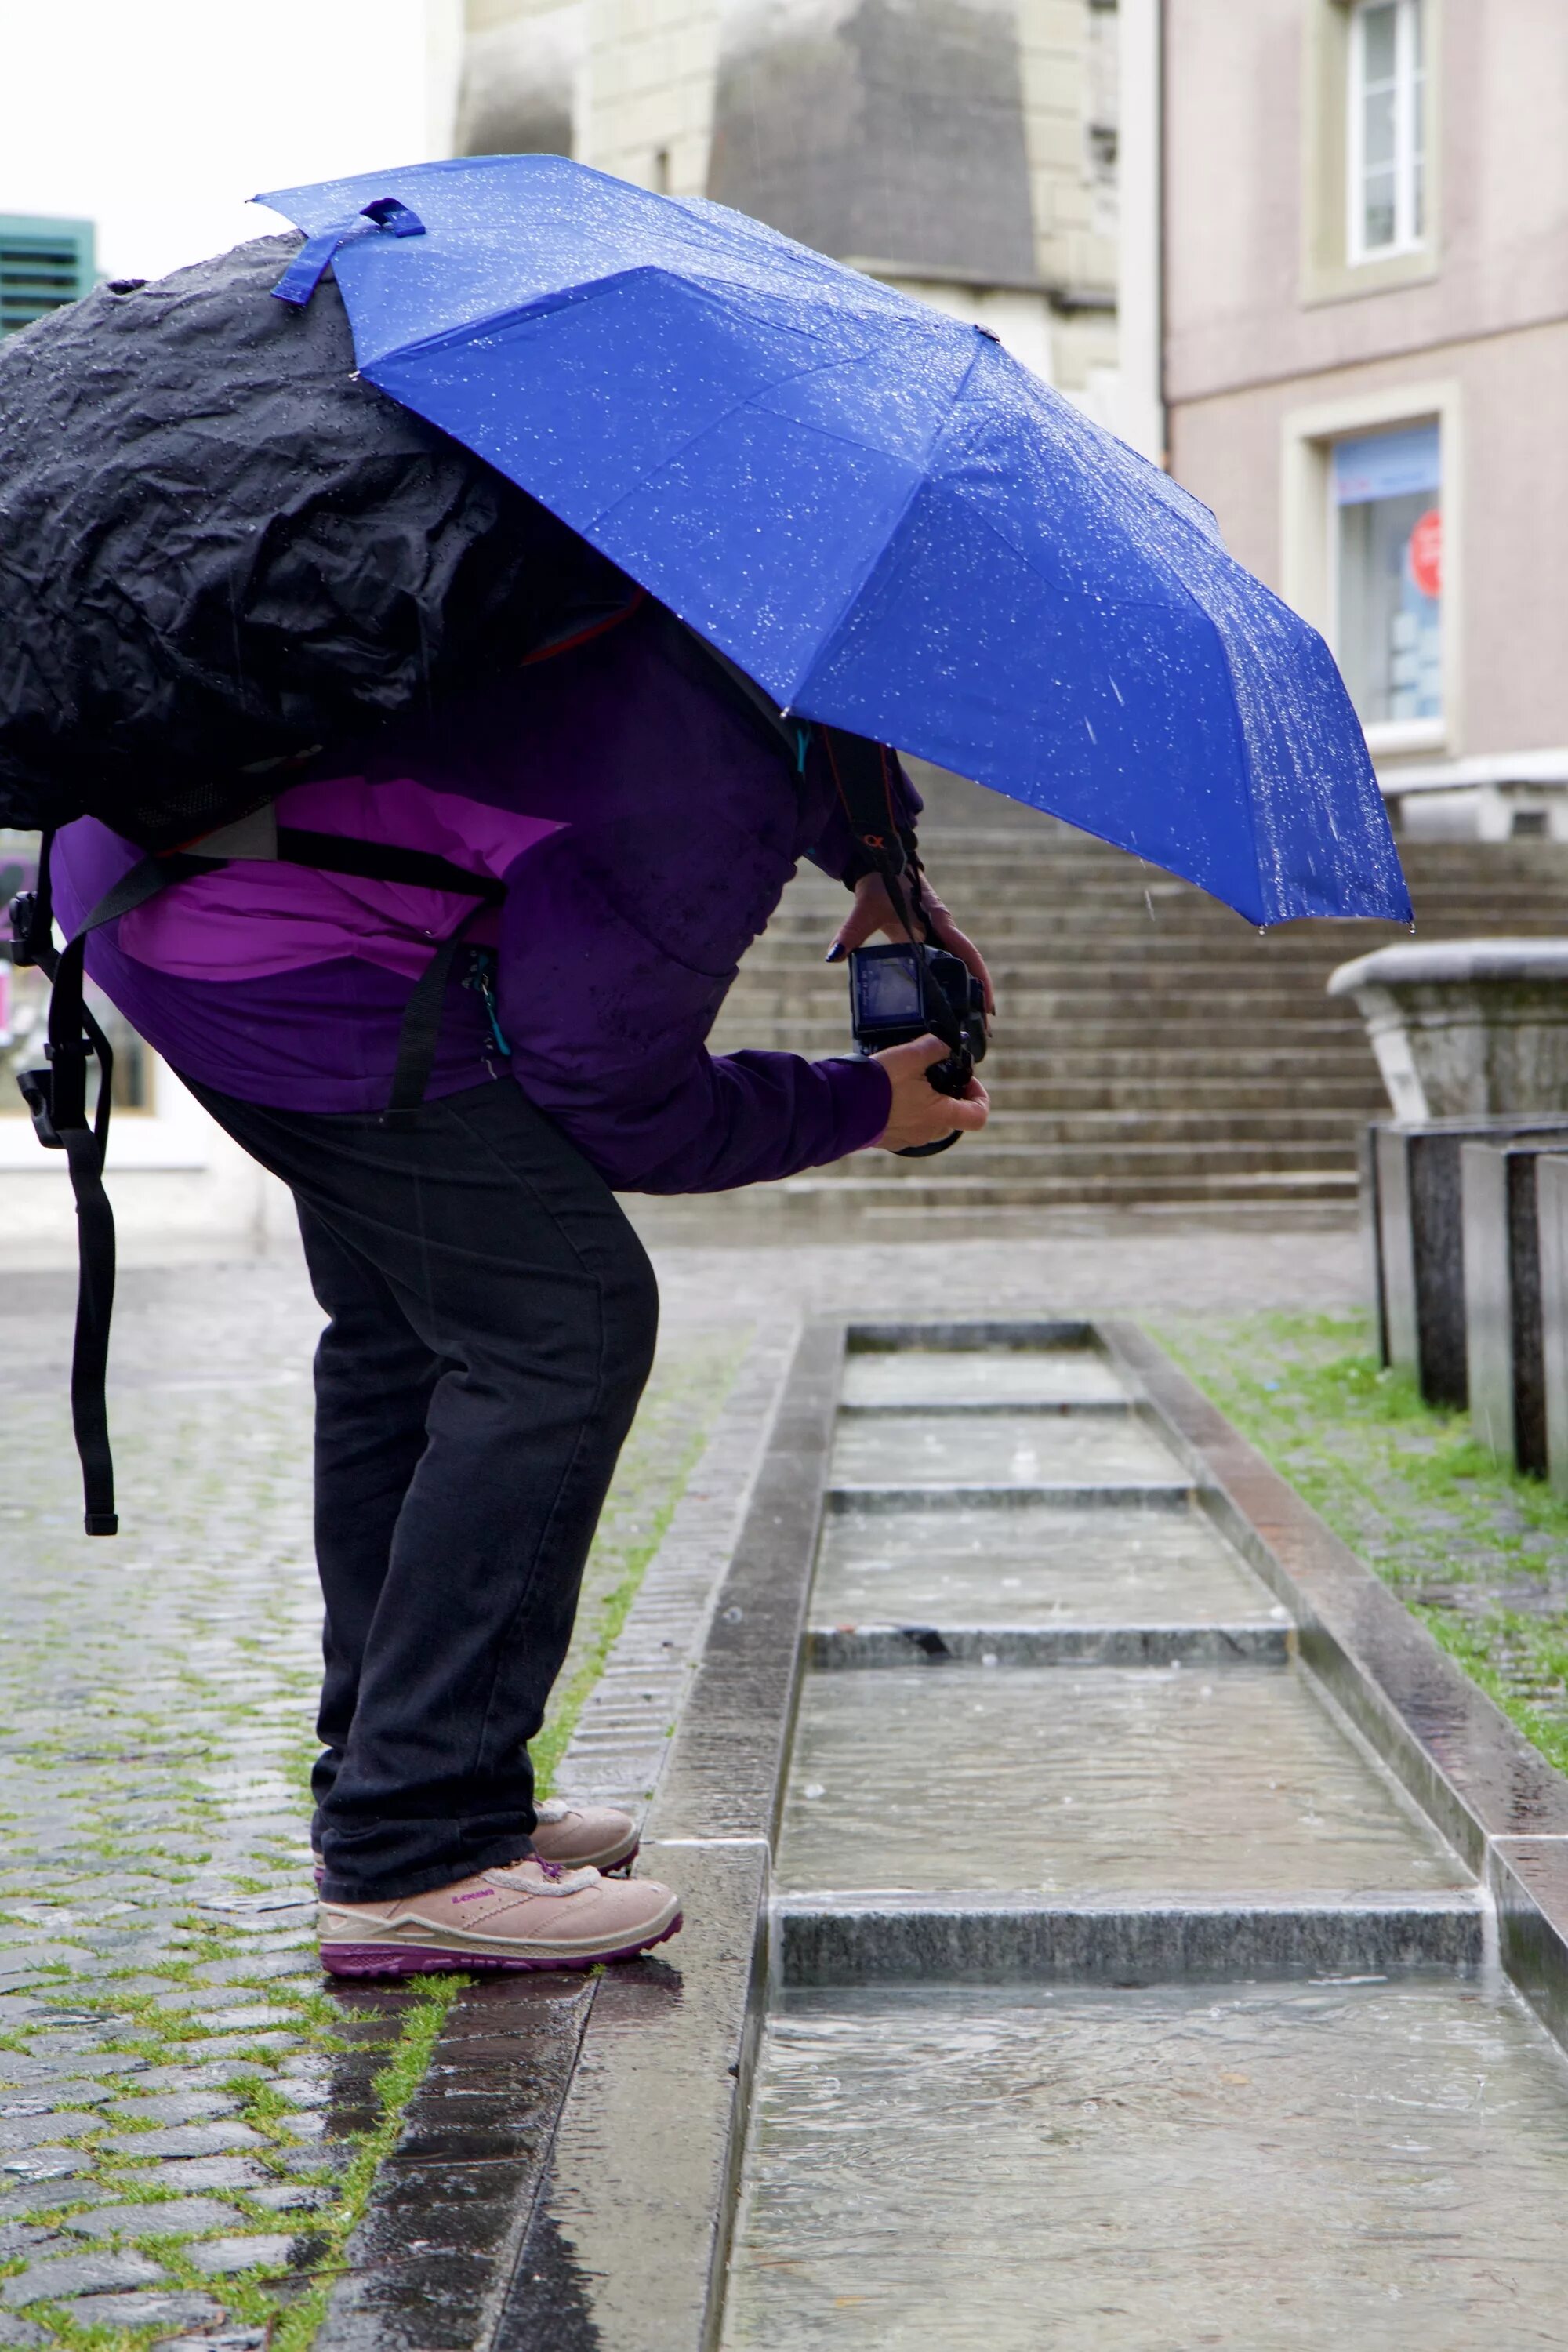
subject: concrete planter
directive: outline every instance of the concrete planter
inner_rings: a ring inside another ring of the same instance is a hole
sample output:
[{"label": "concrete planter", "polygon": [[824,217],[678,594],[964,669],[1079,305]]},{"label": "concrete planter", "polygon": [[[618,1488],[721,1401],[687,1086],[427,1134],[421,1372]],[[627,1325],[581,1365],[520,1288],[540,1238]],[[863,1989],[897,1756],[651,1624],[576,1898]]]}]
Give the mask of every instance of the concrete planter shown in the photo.
[{"label": "concrete planter", "polygon": [[1542,1338],[1542,1273],[1538,1217],[1539,1188],[1551,1154],[1563,1152],[1567,1136],[1554,1141],[1467,1142],[1460,1147],[1463,1228],[1463,1276],[1467,1375],[1470,1416],[1478,1440],[1500,1461],[1537,1476],[1548,1473],[1548,1444]]},{"label": "concrete planter", "polygon": [[1384,1361],[1415,1373],[1426,1402],[1463,1409],[1469,1402],[1466,1323],[1466,1227],[1461,1153],[1466,1145],[1537,1137],[1542,1150],[1568,1151],[1568,1120],[1522,1117],[1473,1121],[1458,1119],[1420,1125],[1389,1121],[1369,1129],[1362,1167],[1363,1220],[1373,1249],[1373,1288]]},{"label": "concrete planter", "polygon": [[1568,940],[1499,939],[1386,947],[1339,968],[1328,982],[1331,996],[1352,996],[1363,1016],[1395,1117],[1402,1121],[1483,1120],[1505,1115],[1568,1111]]}]

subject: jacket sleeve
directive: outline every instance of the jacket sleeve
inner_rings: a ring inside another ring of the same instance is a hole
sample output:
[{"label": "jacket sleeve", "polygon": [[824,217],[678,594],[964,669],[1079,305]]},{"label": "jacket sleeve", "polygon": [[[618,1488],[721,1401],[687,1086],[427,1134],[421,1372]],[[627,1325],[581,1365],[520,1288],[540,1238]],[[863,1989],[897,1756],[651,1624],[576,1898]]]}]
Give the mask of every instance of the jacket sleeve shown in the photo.
[{"label": "jacket sleeve", "polygon": [[682,1194],[722,1191],[787,1176],[843,1157],[873,1142],[887,1123],[892,1099],[889,1079],[879,1065],[845,1058],[814,1064],[783,1053],[746,1052],[715,1058],[700,1047],[682,1079],[664,1094],[635,1100],[626,1092],[617,1102],[569,1098],[535,1070],[517,1069],[519,1081],[616,1190],[653,1194]]},{"label": "jacket sleeve", "polygon": [[[501,1024],[510,1045],[512,1074],[530,1099],[557,1124],[615,1189],[657,1194],[718,1191],[775,1179],[836,1160],[873,1142],[887,1123],[892,1097],[886,1073],[875,1064],[845,1058],[814,1064],[787,1054],[757,1051],[711,1057],[705,1041],[735,972],[696,970],[649,938],[641,923],[563,835],[520,862],[502,912],[498,990]],[[530,952],[531,942],[547,940],[550,951]]]}]

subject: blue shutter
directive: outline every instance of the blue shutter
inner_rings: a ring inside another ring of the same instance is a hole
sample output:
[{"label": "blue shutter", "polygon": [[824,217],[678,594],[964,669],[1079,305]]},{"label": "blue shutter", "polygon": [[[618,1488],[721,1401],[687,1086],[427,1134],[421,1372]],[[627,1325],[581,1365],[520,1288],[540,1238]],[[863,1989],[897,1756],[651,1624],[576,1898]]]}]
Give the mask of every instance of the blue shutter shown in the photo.
[{"label": "blue shutter", "polygon": [[94,227],[91,221],[0,215],[0,333],[15,331],[88,293],[95,283]]}]

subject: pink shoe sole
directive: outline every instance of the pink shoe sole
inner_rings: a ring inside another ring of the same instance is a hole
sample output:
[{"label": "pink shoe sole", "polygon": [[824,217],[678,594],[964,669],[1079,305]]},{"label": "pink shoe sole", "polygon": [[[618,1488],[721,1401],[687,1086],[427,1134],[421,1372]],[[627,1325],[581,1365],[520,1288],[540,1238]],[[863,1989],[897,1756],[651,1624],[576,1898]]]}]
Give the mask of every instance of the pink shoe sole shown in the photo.
[{"label": "pink shoe sole", "polygon": [[405,1977],[425,1973],[524,1972],[583,1970],[634,1958],[674,1936],[683,1926],[682,1915],[678,1911],[673,1919],[655,1935],[620,1948],[584,1955],[539,1958],[515,1958],[437,1948],[398,1948],[367,1944],[323,1943],[318,1953],[323,1970],[336,1977]]}]

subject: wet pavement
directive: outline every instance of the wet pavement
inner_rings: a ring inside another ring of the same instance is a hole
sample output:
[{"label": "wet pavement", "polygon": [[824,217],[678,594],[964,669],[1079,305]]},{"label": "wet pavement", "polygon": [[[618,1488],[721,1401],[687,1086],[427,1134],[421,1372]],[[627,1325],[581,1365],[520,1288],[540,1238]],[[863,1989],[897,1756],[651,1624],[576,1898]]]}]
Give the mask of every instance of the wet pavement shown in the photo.
[{"label": "wet pavement", "polygon": [[[304,2325],[350,2261],[343,2245],[384,2146],[404,2186],[447,2147],[427,2125],[399,2138],[396,2117],[447,2000],[442,1990],[329,1987],[315,1965],[306,1787],[319,1662],[320,1614],[310,1530],[310,1356],[320,1318],[295,1265],[284,1263],[131,1279],[117,1330],[112,1411],[124,1533],[111,1543],[83,1538],[60,1370],[69,1345],[69,1286],[60,1280],[12,1279],[0,1319],[5,1476],[0,1497],[0,2347],[67,2341],[89,2326],[131,2343],[218,2330],[236,2346],[257,2344],[284,2312]],[[587,1631],[641,1569],[731,1377],[745,1334],[675,1328],[606,1514],[584,1616]],[[533,2080],[557,2043],[547,1998],[531,1994],[502,2039],[507,2117],[529,2109],[536,2137],[549,2123]],[[444,2062],[439,2084],[468,2135],[491,2130],[475,2074]]]}]

